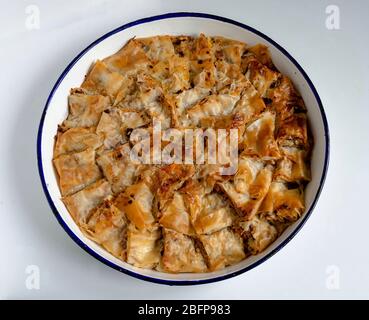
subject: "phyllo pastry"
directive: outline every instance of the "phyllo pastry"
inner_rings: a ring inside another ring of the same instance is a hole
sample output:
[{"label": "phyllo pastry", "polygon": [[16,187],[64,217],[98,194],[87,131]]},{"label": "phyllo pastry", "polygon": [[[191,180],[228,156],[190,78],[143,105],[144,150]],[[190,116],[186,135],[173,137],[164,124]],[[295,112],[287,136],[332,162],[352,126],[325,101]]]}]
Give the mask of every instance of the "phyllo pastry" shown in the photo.
[{"label": "phyllo pastry", "polygon": [[100,61],[97,61],[88,74],[84,82],[82,83],[81,88],[85,90],[89,94],[100,94],[109,97],[113,102],[116,97],[125,81],[125,78],[120,74],[114,71],[110,71],[104,63]]},{"label": "phyllo pastry", "polygon": [[91,210],[95,208],[106,198],[112,194],[110,184],[106,180],[102,179],[93,184],[78,192],[72,195],[62,198],[62,199],[72,216],[78,224],[82,225],[86,224],[87,220],[91,213]]},{"label": "phyllo pastry", "polygon": [[268,248],[289,226],[297,221],[305,212],[304,191],[312,176],[310,166],[313,144],[307,113],[303,98],[292,81],[278,70],[267,47],[262,44],[249,44],[222,36],[159,35],[143,38],[131,38],[117,53],[94,62],[79,87],[72,88],[68,100],[68,114],[56,129],[53,161],[62,199],[71,216],[84,234],[116,258],[133,266],[171,273],[210,272],[236,264],[250,256],[259,254]]},{"label": "phyllo pastry", "polygon": [[135,266],[145,268],[154,268],[159,264],[161,255],[160,256],[161,246],[160,242],[161,234],[160,229],[146,230],[140,230],[136,228],[133,224],[130,224],[127,233],[127,262]]},{"label": "phyllo pastry", "polygon": [[238,169],[235,175],[228,180],[217,183],[221,189],[228,197],[241,216],[251,216],[256,213],[262,201],[268,192],[272,180],[273,170],[273,166],[269,164],[266,164],[258,158],[247,157],[243,157],[239,159]]},{"label": "phyllo pastry", "polygon": [[266,111],[256,120],[250,124],[246,127],[243,139],[243,153],[252,156],[257,156],[265,160],[269,160],[276,159],[280,157],[280,152],[277,143],[275,139],[275,114],[271,112]]},{"label": "phyllo pastry", "polygon": [[72,128],[65,131],[60,131],[57,133],[55,146],[54,149],[54,158],[55,158],[62,154],[69,154],[75,152],[79,152],[84,150],[88,148],[96,149],[102,145],[103,140],[100,136],[96,134],[94,128],[89,128],[75,127],[77,128]]},{"label": "phyllo pastry", "polygon": [[174,230],[181,233],[190,235],[194,233],[190,218],[190,215],[187,208],[185,204],[184,198],[182,194],[178,192],[175,192],[172,199],[166,203],[161,211],[161,215],[159,219],[160,225],[168,229]]},{"label": "phyllo pastry", "polygon": [[139,165],[133,163],[130,158],[130,149],[128,144],[123,144],[115,149],[109,150],[102,153],[96,160],[97,163],[101,168],[104,174],[104,175],[111,185],[114,193],[118,193],[124,190],[128,187],[132,185],[137,179],[139,173],[140,167]]},{"label": "phyllo pastry", "polygon": [[201,253],[200,248],[196,244],[194,239],[184,234],[168,229],[163,229],[164,235],[164,244],[162,260],[162,266],[165,271],[174,273],[193,272],[206,272],[207,268],[204,257]]},{"label": "phyllo pastry", "polygon": [[305,208],[304,204],[304,200],[303,193],[300,187],[296,187],[288,188],[288,184],[280,182],[273,182],[270,187],[268,192],[259,210],[267,219],[272,220],[287,221],[292,222],[298,219],[302,214]]},{"label": "phyllo pastry", "polygon": [[154,195],[148,184],[144,180],[137,183],[126,188],[124,192],[118,195],[117,204],[118,208],[125,212],[128,218],[131,222],[137,229],[142,230],[150,228],[154,225],[155,221],[155,217],[153,215],[153,211],[152,207],[153,203]]},{"label": "phyllo pastry", "polygon": [[227,200],[220,194],[213,191],[207,190],[202,186],[194,186],[191,191],[187,190],[186,198],[189,208],[192,224],[197,234],[208,234],[222,229],[231,226],[236,217],[236,213],[234,209]]},{"label": "phyllo pastry", "polygon": [[226,267],[226,266],[234,264],[244,259],[245,255],[242,238],[239,235],[228,228],[223,229],[208,235],[200,235],[199,238],[203,246],[205,254],[206,260],[208,261],[209,269],[212,271]]},{"label": "phyllo pastry", "polygon": [[280,150],[281,150],[282,158],[278,162],[276,169],[274,172],[274,179],[280,181],[292,182],[309,181],[311,178],[310,168],[308,162],[308,157],[309,155],[307,151],[293,147],[281,147]]},{"label": "phyllo pastry", "polygon": [[92,209],[85,228],[87,234],[92,239],[103,246],[107,250],[115,256],[120,258],[124,258],[126,246],[126,242],[127,220],[123,211],[119,210],[115,205],[113,197],[108,197],[94,209]]},{"label": "phyllo pastry", "polygon": [[259,217],[259,216],[255,216],[250,219],[244,220],[239,221],[237,226],[241,236],[244,240],[245,248],[247,252],[253,254],[257,254],[261,252],[265,249],[276,239],[278,235],[278,231],[276,227],[271,223],[266,220]]},{"label": "phyllo pastry", "polygon": [[72,194],[84,188],[101,178],[101,172],[95,161],[95,151],[90,148],[83,151],[70,154],[65,154],[61,155],[55,159],[53,161],[59,177],[59,185],[63,196]]},{"label": "phyllo pastry", "polygon": [[106,96],[98,95],[89,95],[77,92],[78,90],[74,90],[68,99],[69,109],[69,114],[67,118],[62,124],[66,127],[86,127],[97,126],[101,116],[102,112],[110,108],[110,104],[109,100]]}]

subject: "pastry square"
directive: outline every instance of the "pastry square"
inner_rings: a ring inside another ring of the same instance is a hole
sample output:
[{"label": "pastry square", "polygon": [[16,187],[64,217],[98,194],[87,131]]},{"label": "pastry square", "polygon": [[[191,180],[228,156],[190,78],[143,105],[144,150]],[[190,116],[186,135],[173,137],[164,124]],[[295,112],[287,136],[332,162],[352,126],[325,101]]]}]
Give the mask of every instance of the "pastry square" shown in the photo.
[{"label": "pastry square", "polygon": [[62,199],[68,210],[76,222],[81,225],[86,225],[87,220],[91,213],[91,210],[98,206],[106,198],[112,194],[110,185],[105,179],[101,179],[82,190],[72,195],[62,198]]},{"label": "pastry square", "polygon": [[164,245],[162,259],[162,267],[165,271],[174,273],[195,272],[207,272],[207,267],[204,258],[201,253],[199,248],[195,244],[195,240],[188,236],[177,232],[172,230],[164,229],[163,233]]},{"label": "pastry square", "polygon": [[101,172],[95,161],[95,152],[91,147],[83,151],[70,154],[63,154],[53,160],[57,172],[59,177],[59,185],[63,196],[69,195],[81,190],[101,178]]},{"label": "pastry square", "polygon": [[242,238],[236,233],[227,228],[226,228],[208,235],[200,235],[199,239],[203,245],[207,260],[211,271],[217,270],[236,263],[244,259],[245,255]]},{"label": "pastry square", "polygon": [[128,228],[127,235],[127,262],[137,267],[146,268],[154,268],[159,264],[161,256],[160,255],[160,239],[161,235],[160,230],[156,229],[152,230],[140,230],[135,227],[131,224]]}]

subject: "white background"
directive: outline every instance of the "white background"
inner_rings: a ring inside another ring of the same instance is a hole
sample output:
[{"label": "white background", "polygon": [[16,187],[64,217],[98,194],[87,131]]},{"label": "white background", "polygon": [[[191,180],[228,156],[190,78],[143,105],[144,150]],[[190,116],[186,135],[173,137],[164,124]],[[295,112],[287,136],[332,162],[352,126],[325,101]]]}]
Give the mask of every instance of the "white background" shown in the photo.
[{"label": "white background", "polygon": [[[105,1],[101,0],[69,1],[5,1],[0,2],[0,86],[1,90],[0,105],[1,111],[0,134],[1,151],[0,170],[0,295],[0,299],[37,298],[184,299],[329,298],[369,298],[369,211],[368,207],[369,153],[369,61],[368,27],[369,1],[245,1],[157,0]],[[39,180],[36,159],[36,135],[41,114],[48,95],[54,83],[67,64],[83,49],[98,37],[116,27],[136,19],[162,13],[175,11],[195,11],[217,14],[243,22],[267,34],[290,52],[310,76],[322,99],[329,121],[331,136],[331,157],[327,180],[316,209],[304,227],[286,247],[265,263],[247,273],[223,282],[192,287],[169,287],[140,281],[113,270],[93,258],[75,244],[58,224],[49,208]],[[340,10],[340,30],[327,30],[325,22],[327,17],[326,6],[336,4]],[[40,30],[26,29],[26,7],[33,3],[40,9]],[[40,270],[40,290],[28,290],[26,286],[26,267],[36,264]],[[329,284],[331,265],[339,274],[339,287],[334,289]]]}]

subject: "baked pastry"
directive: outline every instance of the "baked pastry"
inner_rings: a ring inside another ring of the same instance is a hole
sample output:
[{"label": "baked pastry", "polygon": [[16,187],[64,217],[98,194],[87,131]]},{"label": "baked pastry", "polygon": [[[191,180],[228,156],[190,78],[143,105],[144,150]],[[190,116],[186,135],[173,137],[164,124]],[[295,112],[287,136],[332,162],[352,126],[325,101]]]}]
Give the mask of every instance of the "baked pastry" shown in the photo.
[{"label": "baked pastry", "polygon": [[[200,36],[159,36],[131,39],[117,53],[94,63],[79,88],[72,88],[68,99],[69,113],[57,130],[53,161],[58,177],[62,199],[74,220],[85,234],[116,257],[137,267],[174,273],[189,272],[208,272],[224,268],[263,251],[292,223],[304,213],[304,189],[310,178],[310,157],[313,143],[309,130],[304,101],[289,78],[279,72],[272,60],[267,47],[260,44],[251,47],[242,42],[219,37]],[[237,146],[237,165],[233,173],[222,174],[220,170],[223,164],[210,162],[212,138],[218,142],[216,149],[219,155],[228,153],[223,147],[232,142]],[[157,150],[154,144],[156,123],[160,123],[163,138]],[[207,137],[202,143],[197,135],[194,140],[187,140],[190,129]],[[149,153],[148,158],[141,152],[132,159],[132,152],[138,146]],[[196,161],[186,158],[196,153]],[[182,141],[190,142],[183,149]]]}]

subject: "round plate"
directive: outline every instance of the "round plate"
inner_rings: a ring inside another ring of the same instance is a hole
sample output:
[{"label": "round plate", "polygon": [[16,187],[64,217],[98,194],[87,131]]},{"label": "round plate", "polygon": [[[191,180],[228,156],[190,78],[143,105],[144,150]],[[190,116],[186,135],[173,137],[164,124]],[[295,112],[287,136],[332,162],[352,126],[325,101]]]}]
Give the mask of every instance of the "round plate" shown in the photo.
[{"label": "round plate", "polygon": [[[113,268],[137,278],[158,283],[173,285],[189,285],[213,282],[223,280],[245,272],[257,266],[268,259],[289,242],[304,224],[310,215],[320,195],[327,172],[329,156],[329,135],[328,126],[324,110],[318,94],[310,79],[302,68],[290,54],[278,44],[267,36],[249,26],[223,17],[200,13],[189,13],[181,12],[160,15],[142,19],[126,24],[106,34],[95,41],[80,53],[65,69],[55,84],[47,100],[41,119],[38,134],[37,146],[38,166],[43,189],[52,210],[62,227],[77,244],[101,262]],[[284,233],[262,253],[248,258],[237,264],[221,270],[207,273],[183,274],[172,274],[137,268],[116,258],[92,241],[85,237],[71,217],[63,203],[52,163],[54,141],[57,125],[63,121],[68,114],[67,101],[70,88],[77,87],[81,84],[89,68],[93,62],[113,54],[117,51],[133,36],[142,37],[167,34],[174,35],[197,35],[202,32],[210,36],[218,35],[252,44],[261,43],[268,46],[274,63],[281,72],[291,78],[304,99],[308,112],[309,123],[314,140],[314,145],[311,162],[312,179],[305,190],[305,199],[306,209],[302,217],[286,229]]]}]

